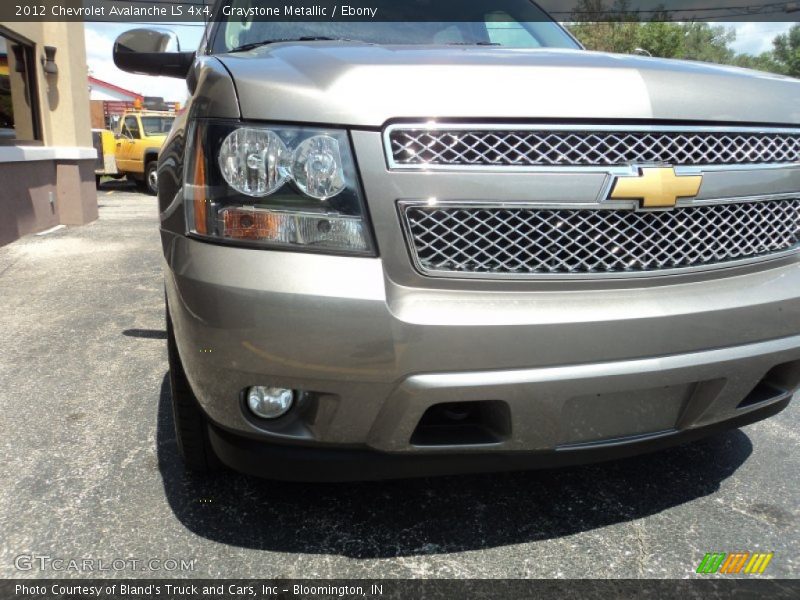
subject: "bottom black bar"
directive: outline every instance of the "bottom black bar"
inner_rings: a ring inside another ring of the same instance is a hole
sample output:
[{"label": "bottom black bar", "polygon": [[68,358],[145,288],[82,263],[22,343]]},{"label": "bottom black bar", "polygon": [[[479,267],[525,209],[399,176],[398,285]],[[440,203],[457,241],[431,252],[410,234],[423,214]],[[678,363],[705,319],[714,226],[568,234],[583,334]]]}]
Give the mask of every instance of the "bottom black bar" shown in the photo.
[{"label": "bottom black bar", "polygon": [[767,598],[776,599],[800,597],[800,580],[759,579],[757,575],[746,578],[707,578],[699,574],[697,578],[682,580],[406,580],[399,579],[373,580],[126,580],[100,579],[46,580],[0,580],[0,598],[8,600],[266,600],[335,599],[339,600],[364,599],[417,599],[452,600],[468,598],[514,600],[533,598],[608,599],[671,598],[734,599]]}]

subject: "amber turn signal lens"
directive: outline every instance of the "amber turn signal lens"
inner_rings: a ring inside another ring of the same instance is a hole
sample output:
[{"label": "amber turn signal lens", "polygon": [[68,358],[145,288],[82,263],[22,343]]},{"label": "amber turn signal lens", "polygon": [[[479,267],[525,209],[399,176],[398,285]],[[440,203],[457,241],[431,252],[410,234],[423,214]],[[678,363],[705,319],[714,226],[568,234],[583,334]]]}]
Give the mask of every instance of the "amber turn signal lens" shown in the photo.
[{"label": "amber turn signal lens", "polygon": [[201,234],[208,234],[207,221],[206,171],[205,157],[202,143],[198,142],[195,151],[193,202],[194,211],[195,231]]},{"label": "amber turn signal lens", "polygon": [[280,226],[279,218],[273,213],[243,209],[225,209],[223,213],[224,236],[231,239],[250,240],[277,239]]}]

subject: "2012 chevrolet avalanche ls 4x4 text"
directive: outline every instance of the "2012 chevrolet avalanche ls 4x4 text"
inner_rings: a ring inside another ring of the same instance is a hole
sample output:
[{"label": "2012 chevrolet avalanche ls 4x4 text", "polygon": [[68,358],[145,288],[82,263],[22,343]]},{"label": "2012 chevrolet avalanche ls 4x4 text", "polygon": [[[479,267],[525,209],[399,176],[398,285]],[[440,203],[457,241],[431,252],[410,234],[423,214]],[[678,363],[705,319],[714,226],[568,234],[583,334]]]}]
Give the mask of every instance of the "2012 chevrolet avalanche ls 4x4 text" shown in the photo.
[{"label": "2012 chevrolet avalanche ls 4x4 text", "polygon": [[[787,406],[800,380],[800,81],[715,65],[588,52],[528,0],[380,1],[373,4],[406,17],[395,22],[265,21],[221,17],[210,25],[198,53],[169,51],[175,36],[155,29],[123,33],[115,47],[115,62],[131,72],[186,77],[192,97],[159,156],[159,189],[173,402],[179,446],[188,467],[202,471],[221,464],[276,479],[371,479],[547,466],[605,459],[659,448],[772,416]],[[231,0],[225,6],[252,8],[258,0]]]}]

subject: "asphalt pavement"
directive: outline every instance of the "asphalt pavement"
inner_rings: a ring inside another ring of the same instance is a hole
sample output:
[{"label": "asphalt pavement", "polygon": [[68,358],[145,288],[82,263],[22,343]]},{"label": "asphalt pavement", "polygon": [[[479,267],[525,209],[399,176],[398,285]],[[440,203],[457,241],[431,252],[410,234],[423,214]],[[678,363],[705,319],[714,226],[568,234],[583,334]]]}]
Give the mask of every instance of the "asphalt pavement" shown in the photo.
[{"label": "asphalt pavement", "polygon": [[[775,552],[764,577],[800,576],[800,484],[800,401],[775,418],[690,445],[622,461],[560,470],[361,484],[284,484],[225,473],[206,480],[186,473],[179,462],[169,402],[161,265],[156,199],[117,185],[100,190],[100,220],[92,224],[28,237],[0,249],[0,426],[3,432],[0,477],[0,577],[122,576],[127,577],[484,577],[488,578],[613,577],[690,578],[706,552]],[[67,570],[69,561],[88,559],[95,570]]]}]

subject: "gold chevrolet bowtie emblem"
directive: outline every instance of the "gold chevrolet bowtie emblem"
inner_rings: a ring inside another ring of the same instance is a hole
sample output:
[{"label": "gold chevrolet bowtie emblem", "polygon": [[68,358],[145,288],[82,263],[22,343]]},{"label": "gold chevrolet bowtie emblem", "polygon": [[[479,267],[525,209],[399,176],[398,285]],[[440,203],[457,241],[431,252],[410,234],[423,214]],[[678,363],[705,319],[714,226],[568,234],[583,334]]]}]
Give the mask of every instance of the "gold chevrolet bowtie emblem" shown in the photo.
[{"label": "gold chevrolet bowtie emblem", "polygon": [[702,175],[677,175],[672,167],[644,167],[639,169],[639,175],[631,177],[627,176],[618,176],[609,197],[611,199],[628,199],[641,200],[641,208],[670,208],[675,206],[679,198],[696,196],[699,192],[703,178]]}]

